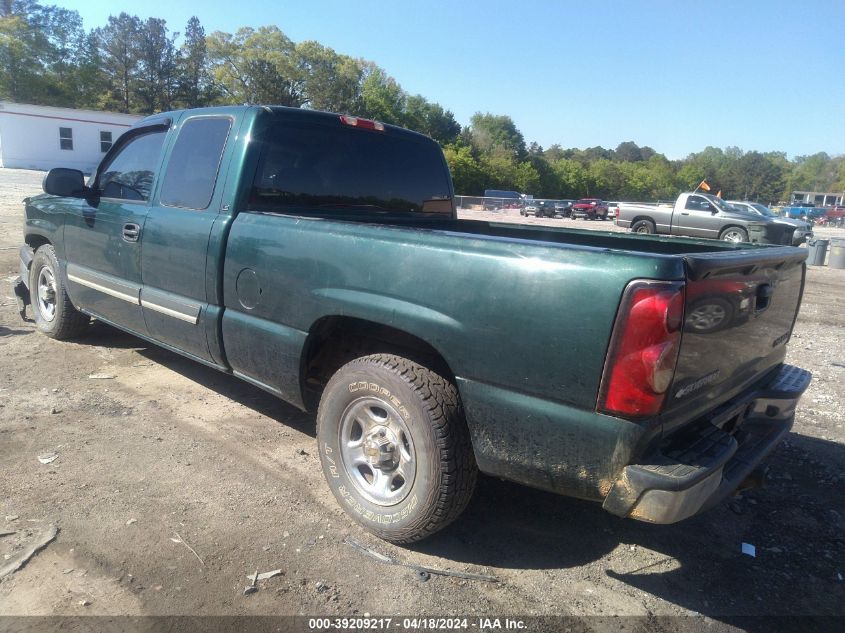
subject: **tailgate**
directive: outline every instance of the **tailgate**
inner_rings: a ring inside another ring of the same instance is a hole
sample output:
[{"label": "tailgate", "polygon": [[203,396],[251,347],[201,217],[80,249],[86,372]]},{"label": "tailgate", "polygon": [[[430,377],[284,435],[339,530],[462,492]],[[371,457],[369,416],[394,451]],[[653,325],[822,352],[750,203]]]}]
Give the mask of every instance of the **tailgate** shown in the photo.
[{"label": "tailgate", "polygon": [[675,376],[665,405],[664,431],[718,405],[747,387],[782,363],[800,303],[804,285],[806,250],[788,247],[771,247],[722,253],[685,255],[687,274],[684,328]]}]

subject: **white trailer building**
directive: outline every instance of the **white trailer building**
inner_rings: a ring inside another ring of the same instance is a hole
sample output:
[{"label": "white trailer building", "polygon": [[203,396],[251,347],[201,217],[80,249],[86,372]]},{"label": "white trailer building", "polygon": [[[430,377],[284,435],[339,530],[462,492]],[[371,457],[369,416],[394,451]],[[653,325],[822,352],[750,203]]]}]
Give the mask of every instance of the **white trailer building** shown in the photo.
[{"label": "white trailer building", "polygon": [[90,174],[117,138],[142,117],[136,115],[23,104],[0,101],[0,167],[46,170],[56,167],[66,167],[79,169]]}]

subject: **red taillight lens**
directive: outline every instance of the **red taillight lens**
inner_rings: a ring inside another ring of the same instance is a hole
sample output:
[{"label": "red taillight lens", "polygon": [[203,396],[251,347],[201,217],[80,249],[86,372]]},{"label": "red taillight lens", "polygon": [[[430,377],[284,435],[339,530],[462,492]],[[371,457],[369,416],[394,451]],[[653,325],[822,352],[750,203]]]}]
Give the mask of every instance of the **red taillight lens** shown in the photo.
[{"label": "red taillight lens", "polygon": [[377,131],[384,131],[385,128],[383,123],[377,121],[346,115],[341,115],[339,118],[343,124],[354,127]]},{"label": "red taillight lens", "polygon": [[680,344],[683,319],[684,283],[668,282],[634,281],[626,288],[614,327],[598,398],[597,410],[631,419],[659,414],[674,374]]}]

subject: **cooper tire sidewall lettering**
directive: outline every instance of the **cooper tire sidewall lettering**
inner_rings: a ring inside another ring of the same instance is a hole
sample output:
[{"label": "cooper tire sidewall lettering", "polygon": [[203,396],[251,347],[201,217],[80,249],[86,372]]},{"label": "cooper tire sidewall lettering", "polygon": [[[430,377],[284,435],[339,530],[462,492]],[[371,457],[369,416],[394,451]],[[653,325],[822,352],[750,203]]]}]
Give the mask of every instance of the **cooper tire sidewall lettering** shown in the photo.
[{"label": "cooper tire sidewall lettering", "polygon": [[[413,524],[420,519],[413,512],[421,505],[427,507],[433,504],[439,487],[439,455],[435,435],[431,426],[428,412],[416,398],[412,387],[405,383],[401,377],[391,374],[387,368],[375,364],[355,369],[338,380],[338,376],[329,381],[320,404],[317,432],[322,466],[331,490],[342,507],[360,523],[377,532],[380,525],[394,529]],[[407,423],[412,434],[416,455],[416,475],[412,488],[407,497],[393,506],[379,506],[367,500],[358,493],[341,463],[338,428],[342,414],[349,404],[364,395],[382,398],[391,403]]]}]

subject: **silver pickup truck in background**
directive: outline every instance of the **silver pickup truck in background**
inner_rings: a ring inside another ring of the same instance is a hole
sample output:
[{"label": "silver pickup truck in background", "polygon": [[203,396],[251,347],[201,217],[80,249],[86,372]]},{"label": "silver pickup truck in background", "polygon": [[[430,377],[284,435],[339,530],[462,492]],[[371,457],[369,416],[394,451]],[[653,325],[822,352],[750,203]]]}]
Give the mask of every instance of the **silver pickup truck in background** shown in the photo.
[{"label": "silver pickup truck in background", "polygon": [[773,219],[740,211],[713,195],[695,192],[681,193],[673,205],[663,204],[653,205],[620,203],[616,217],[616,224],[638,233],[651,233],[717,239],[732,242],[744,242],[791,245],[795,227],[778,222]]}]

